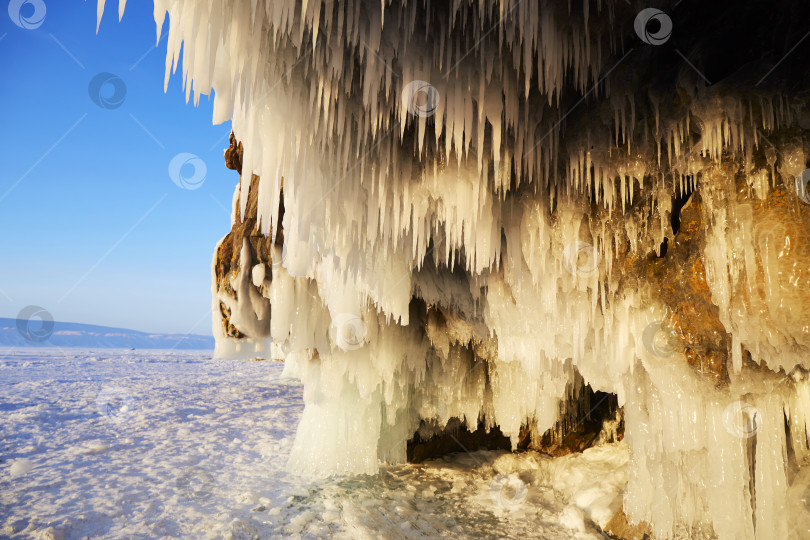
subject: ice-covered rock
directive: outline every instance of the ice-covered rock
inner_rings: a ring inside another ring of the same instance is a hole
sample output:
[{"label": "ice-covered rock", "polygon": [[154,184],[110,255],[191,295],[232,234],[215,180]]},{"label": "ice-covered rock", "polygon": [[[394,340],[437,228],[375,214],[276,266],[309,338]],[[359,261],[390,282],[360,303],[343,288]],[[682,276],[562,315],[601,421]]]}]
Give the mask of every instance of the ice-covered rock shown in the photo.
[{"label": "ice-covered rock", "polygon": [[[289,466],[303,474],[374,473],[380,461],[403,461],[413,433],[457,418],[472,427],[499,428],[515,448],[529,430],[534,440],[562,425],[567,407],[585,384],[623,406],[624,436],[630,452],[623,509],[630,523],[647,522],[655,537],[787,538],[792,531],[787,495],[798,467],[807,461],[810,406],[810,202],[807,170],[810,149],[805,36],[808,6],[782,1],[746,4],[719,2],[698,10],[674,0],[652,7],[637,2],[605,0],[575,2],[503,0],[306,2],[155,0],[157,28],[170,16],[166,78],[181,62],[187,98],[214,93],[214,122],[233,120],[234,139],[225,159],[242,174],[234,199],[233,229],[218,247],[214,262],[214,322],[219,354],[280,355],[304,382],[306,405]],[[582,516],[574,508],[563,519],[576,530]]]}]

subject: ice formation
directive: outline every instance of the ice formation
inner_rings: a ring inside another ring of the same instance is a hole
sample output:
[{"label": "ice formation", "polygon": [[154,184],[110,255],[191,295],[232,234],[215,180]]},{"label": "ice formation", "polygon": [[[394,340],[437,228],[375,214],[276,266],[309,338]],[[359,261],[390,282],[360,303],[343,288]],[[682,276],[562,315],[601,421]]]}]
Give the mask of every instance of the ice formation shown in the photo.
[{"label": "ice formation", "polygon": [[442,427],[451,417],[496,427],[516,444],[523,428],[541,434],[558,423],[561,406],[583,384],[616,396],[624,411],[625,438],[631,451],[624,509],[631,522],[648,522],[656,537],[785,538],[794,533],[785,517],[794,471],[808,458],[810,338],[810,204],[807,167],[810,125],[801,52],[795,7],[783,2],[779,30],[767,26],[745,37],[751,43],[773,34],[760,56],[728,54],[728,38],[741,17],[756,30],[760,11],[722,2],[697,16],[678,2],[659,2],[658,10],[636,1],[466,0],[366,1],[154,0],[158,33],[169,16],[166,80],[180,65],[188,99],[214,94],[214,122],[232,120],[242,180],[234,196],[234,228],[243,232],[220,245],[214,261],[214,324],[219,355],[279,355],[304,383],[306,405],[289,466],[305,474],[374,473],[381,461],[403,461],[407,440],[428,422]]}]

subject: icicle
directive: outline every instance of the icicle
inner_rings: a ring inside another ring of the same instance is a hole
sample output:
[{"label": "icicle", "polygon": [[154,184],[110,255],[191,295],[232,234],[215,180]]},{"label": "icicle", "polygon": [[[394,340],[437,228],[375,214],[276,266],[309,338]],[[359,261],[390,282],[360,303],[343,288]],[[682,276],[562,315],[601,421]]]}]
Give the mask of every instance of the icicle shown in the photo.
[{"label": "icicle", "polygon": [[[180,65],[187,98],[213,93],[215,122],[231,121],[235,136],[244,146],[241,181],[234,196],[236,226],[255,208],[256,234],[270,237],[258,254],[250,242],[237,245],[239,263],[214,291],[216,320],[225,306],[230,323],[249,339],[240,343],[217,330],[218,353],[260,351],[266,340],[284,344],[304,383],[306,408],[290,460],[291,469],[310,474],[375,473],[381,459],[404,460],[405,442],[425,420],[445,421],[453,416],[496,425],[515,443],[524,424],[534,420],[540,430],[556,424],[559,404],[583,384],[618,395],[625,408],[626,439],[631,450],[625,510],[632,519],[648,521],[658,537],[709,523],[720,538],[762,538],[782,535],[786,480],[783,411],[789,406],[792,451],[807,453],[808,385],[771,393],[747,379],[747,357],[776,373],[809,366],[805,311],[788,318],[780,291],[803,294],[798,266],[787,263],[798,234],[755,207],[776,187],[776,173],[790,179],[803,171],[805,155],[786,147],[777,153],[760,133],[796,123],[798,105],[787,98],[747,100],[708,87],[673,110],[670,97],[644,96],[602,81],[624,39],[610,4],[583,2],[581,20],[559,15],[551,2],[451,1],[445,22],[430,2],[232,1],[156,0],[157,35],[169,14],[165,84]],[[730,340],[729,387],[721,392],[699,378],[683,357],[655,359],[643,342],[646,328],[665,319],[665,307],[627,267],[657,252],[671,229],[672,195],[698,189],[702,204],[705,240],[699,251],[711,297]],[[731,433],[723,420],[727,409],[745,398],[762,414],[755,442]],[[742,156],[755,200],[746,200],[724,176]],[[415,297],[428,306],[416,321],[409,318]],[[753,170],[759,151],[766,157],[767,169]],[[97,32],[106,1],[97,1]],[[749,479],[749,449],[754,453],[754,477]],[[500,14],[496,31],[488,32],[494,14]]]}]

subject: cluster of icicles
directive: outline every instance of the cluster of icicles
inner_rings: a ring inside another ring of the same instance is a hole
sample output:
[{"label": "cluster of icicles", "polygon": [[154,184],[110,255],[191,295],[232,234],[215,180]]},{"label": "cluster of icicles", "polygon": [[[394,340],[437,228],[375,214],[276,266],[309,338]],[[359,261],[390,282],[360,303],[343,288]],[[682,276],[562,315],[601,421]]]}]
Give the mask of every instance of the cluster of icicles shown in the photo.
[{"label": "cluster of icicles", "polygon": [[[703,534],[732,539],[787,538],[802,515],[799,475],[787,466],[806,459],[810,386],[795,366],[810,368],[808,268],[786,267],[784,245],[762,244],[752,221],[752,201],[763,200],[782,180],[800,175],[806,159],[799,144],[782,148],[781,169],[757,167],[753,155],[767,150],[767,135],[796,123],[797,106],[784,97],[721,95],[698,84],[684,84],[678,108],[661,95],[634,96],[632,20],[616,20],[613,0],[583,3],[571,17],[569,2],[503,0],[441,1],[154,0],[158,33],[169,15],[166,80],[181,61],[187,97],[214,94],[214,122],[232,120],[235,136],[244,143],[242,182],[234,196],[235,216],[244,214],[251,174],[259,175],[258,214],[262,234],[274,236],[283,192],[283,248],[274,248],[271,266],[257,262],[246,242],[232,283],[235,299],[215,290],[215,304],[227,303],[231,321],[248,339],[233,340],[223,335],[218,307],[215,311],[218,355],[283,353],[288,372],[303,379],[306,406],[289,463],[293,470],[318,476],[376,472],[381,461],[404,462],[406,442],[426,419],[443,426],[452,416],[499,427],[515,444],[522,425],[532,424],[540,434],[553,426],[579,375],[596,390],[616,394],[624,407],[626,438],[631,453],[624,509],[632,522],[648,521],[658,539]],[[664,353],[645,342],[644,331],[668,316],[654,289],[639,276],[622,275],[617,257],[638,258],[656,252],[670,230],[671,199],[686,187],[697,189],[710,212],[704,256],[712,298],[733,341],[730,384],[718,389],[695,373],[677,350]],[[729,155],[751,179],[748,196],[740,196],[719,163]],[[742,346],[766,369],[753,378],[743,369]],[[609,69],[620,75],[609,90],[603,79]],[[589,100],[566,102],[566,88]]]}]

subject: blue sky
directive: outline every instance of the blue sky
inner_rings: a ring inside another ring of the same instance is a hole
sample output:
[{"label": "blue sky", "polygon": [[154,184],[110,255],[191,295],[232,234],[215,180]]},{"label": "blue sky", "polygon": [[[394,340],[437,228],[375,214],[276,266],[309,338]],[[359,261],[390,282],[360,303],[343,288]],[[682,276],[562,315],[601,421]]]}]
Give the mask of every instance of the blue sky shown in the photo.
[{"label": "blue sky", "polygon": [[[228,146],[229,124],[212,126],[212,101],[203,96],[198,107],[185,102],[180,69],[170,80],[168,92],[163,91],[168,18],[158,47],[151,1],[129,1],[121,23],[117,17],[117,2],[109,1],[99,31],[96,35],[96,0],[41,0],[46,7],[44,22],[34,30],[18,27],[4,8],[0,13],[0,107],[3,116],[0,134],[0,231],[0,316],[13,317],[31,303],[47,309],[56,320],[124,327],[153,332],[210,333],[210,264],[215,244],[229,229],[231,198],[239,175],[224,166],[223,149]],[[179,169],[186,178],[205,167],[205,178],[196,189],[182,189],[170,179],[169,164],[178,153],[194,154],[201,159]],[[101,85],[101,95],[110,108],[97,105],[88,92],[91,81],[98,73],[109,73],[118,78]],[[23,16],[35,25],[33,4],[23,5]],[[127,89],[122,103],[116,107],[115,87]]]}]

